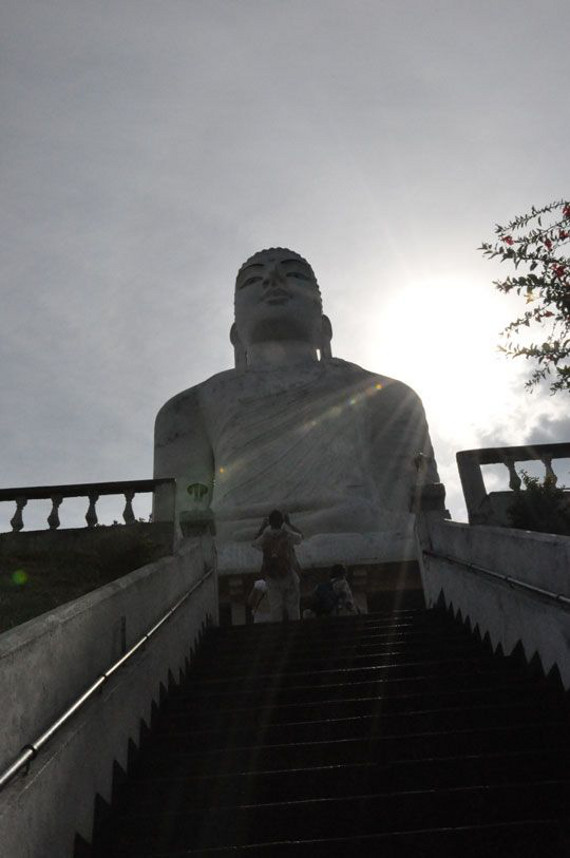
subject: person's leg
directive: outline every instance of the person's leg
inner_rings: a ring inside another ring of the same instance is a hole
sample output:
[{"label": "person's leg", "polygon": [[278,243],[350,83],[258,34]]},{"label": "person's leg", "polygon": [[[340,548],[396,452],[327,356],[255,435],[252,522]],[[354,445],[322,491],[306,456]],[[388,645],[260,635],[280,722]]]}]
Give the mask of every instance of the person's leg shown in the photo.
[{"label": "person's leg", "polygon": [[267,577],[267,595],[269,602],[269,615],[268,622],[283,622],[284,604],[283,591],[280,582],[274,579]]},{"label": "person's leg", "polygon": [[292,573],[291,577],[287,581],[287,585],[284,591],[284,606],[289,620],[300,620],[300,588],[299,577],[296,573]]}]

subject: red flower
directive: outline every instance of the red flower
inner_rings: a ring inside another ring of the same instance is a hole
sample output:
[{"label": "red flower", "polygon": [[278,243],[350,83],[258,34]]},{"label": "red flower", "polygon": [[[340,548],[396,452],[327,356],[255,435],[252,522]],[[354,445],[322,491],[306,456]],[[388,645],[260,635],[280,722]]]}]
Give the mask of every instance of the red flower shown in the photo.
[{"label": "red flower", "polygon": [[568,203],[567,202],[563,208],[563,213],[564,217],[570,218],[570,204]]},{"label": "red flower", "polygon": [[555,265],[553,268],[553,272],[556,277],[561,277],[564,275],[565,271],[565,267],[562,265]]},{"label": "red flower", "polygon": [[512,237],[510,236],[505,236],[502,240],[507,244],[511,246],[512,245],[514,244],[514,241]]},{"label": "red flower", "polygon": [[563,240],[564,239],[568,238],[570,234],[566,231],[564,230],[560,230],[559,234],[559,238]]},{"label": "red flower", "polygon": [[555,314],[551,311],[545,311],[542,313],[542,317],[551,317]]},{"label": "red flower", "polygon": [[549,251],[552,247],[552,242],[550,239],[546,238],[543,241],[544,244],[547,248]]}]

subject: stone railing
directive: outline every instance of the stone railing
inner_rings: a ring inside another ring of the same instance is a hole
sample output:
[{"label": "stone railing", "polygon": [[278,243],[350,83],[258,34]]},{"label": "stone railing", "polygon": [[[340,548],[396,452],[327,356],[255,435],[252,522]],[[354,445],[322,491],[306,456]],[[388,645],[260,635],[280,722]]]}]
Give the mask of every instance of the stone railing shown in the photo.
[{"label": "stone railing", "polygon": [[570,537],[492,526],[472,526],[427,515],[420,518],[417,528],[420,566],[427,608],[433,608],[441,601],[483,638],[488,635],[494,651],[500,644],[504,655],[509,655],[520,645],[528,663],[537,656],[546,675],[557,665],[565,689],[570,691]]},{"label": "stone railing", "polygon": [[155,497],[162,496],[161,509],[171,513],[168,520],[174,520],[175,480],[170,478],[141,480],[77,484],[35,487],[25,487],[0,489],[0,502],[15,502],[16,510],[10,522],[13,531],[18,532],[24,528],[23,510],[30,500],[50,500],[52,504],[51,510],[47,518],[47,524],[50,530],[57,530],[60,526],[59,509],[64,499],[84,497],[89,501],[85,519],[88,528],[93,528],[98,524],[97,503],[101,496],[116,495],[124,495],[125,505],[122,515],[125,525],[133,524],[136,520],[132,504],[136,494],[152,492]]},{"label": "stone railing", "polygon": [[[470,524],[511,526],[508,512],[513,500],[513,492],[518,492],[521,488],[521,479],[516,470],[516,464],[531,461],[539,461],[543,463],[546,476],[551,477],[556,485],[557,477],[552,468],[552,460],[570,457],[570,443],[557,443],[522,446],[486,448],[458,452],[456,458]],[[500,491],[487,493],[480,466],[489,464],[503,464],[508,470],[510,491]]]}]

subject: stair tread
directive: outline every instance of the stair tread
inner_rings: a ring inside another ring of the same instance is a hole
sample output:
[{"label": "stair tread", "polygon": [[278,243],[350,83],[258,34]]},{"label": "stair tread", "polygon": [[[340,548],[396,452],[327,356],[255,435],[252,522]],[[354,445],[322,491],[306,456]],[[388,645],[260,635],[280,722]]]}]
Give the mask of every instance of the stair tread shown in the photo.
[{"label": "stair tread", "polygon": [[[402,792],[395,795],[388,793],[271,803],[263,805],[244,805],[195,810],[162,808],[156,814],[135,812],[119,814],[121,829],[118,841],[162,839],[165,833],[168,848],[177,848],[183,841],[193,848],[205,841],[218,846],[284,840],[294,831],[297,839],[326,838],[333,818],[336,833],[340,836],[346,835],[355,829],[364,834],[391,833],[436,827],[487,822],[520,822],[533,813],[554,820],[568,811],[570,780]],[[428,808],[431,825],[425,825]]]},{"label": "stair tread", "polygon": [[261,730],[266,743],[277,741],[281,735],[290,737],[288,741],[298,743],[326,737],[335,738],[355,736],[365,734],[368,738],[401,735],[408,731],[427,732],[437,726],[450,730],[472,726],[478,726],[477,721],[485,719],[481,727],[492,718],[494,726],[510,726],[514,718],[534,717],[534,723],[548,723],[548,711],[536,705],[514,708],[509,704],[472,707],[466,712],[461,707],[390,713],[368,713],[337,716],[323,712],[315,718],[302,720],[280,720],[264,722],[252,722],[238,725],[230,720],[228,724],[211,729],[193,729],[191,724],[184,729],[182,724],[171,725],[166,738],[180,744],[189,741],[205,748],[213,744],[224,748],[229,741],[239,744],[247,741]]},{"label": "stair tread", "polygon": [[392,793],[411,791],[412,786],[424,789],[435,783],[440,787],[482,786],[499,783],[508,783],[518,776],[536,782],[567,777],[569,752],[565,755],[527,752],[400,761],[383,765],[372,762],[350,763],[308,768],[278,769],[266,772],[253,770],[231,774],[194,776],[190,773],[165,777],[153,777],[148,774],[133,781],[133,788],[137,790],[139,808],[148,803],[154,808],[157,799],[174,794],[184,797],[190,806],[201,807],[208,806],[215,796],[216,806],[241,804],[246,794],[254,804],[269,803],[273,800],[288,801],[298,798],[356,795],[365,795],[378,790],[381,785]]},{"label": "stair tread", "polygon": [[[431,695],[421,694],[394,697],[366,694],[327,698],[313,701],[309,699],[302,702],[284,703],[280,702],[268,703],[263,700],[256,705],[240,706],[225,706],[221,715],[230,721],[239,715],[250,721],[255,717],[264,718],[270,714],[275,714],[270,723],[288,723],[290,718],[314,711],[322,716],[326,715],[327,710],[336,708],[359,711],[381,706],[383,715],[391,715],[397,713],[405,714],[440,711],[446,713],[453,711],[464,711],[465,704],[469,702],[470,710],[522,706],[542,711],[558,711],[559,703],[557,697],[541,696],[540,704],[536,702],[536,698],[528,700],[528,692],[516,694],[511,688],[506,691],[503,700],[495,688],[487,692],[488,698],[481,700],[481,695],[470,693],[468,700],[466,692],[452,692]],[[196,701],[191,705],[168,711],[164,721],[173,727],[179,723],[191,725],[196,720],[200,721],[211,714],[211,710],[199,705],[200,701]]]},{"label": "stair tread", "polygon": [[220,847],[149,852],[138,848],[136,852],[117,850],[106,853],[105,858],[177,858],[261,858],[342,858],[356,854],[365,858],[411,858],[441,858],[448,854],[460,855],[464,858],[528,858],[543,858],[546,854],[554,858],[563,858],[569,852],[551,851],[557,847],[564,848],[559,832],[552,824],[552,820],[538,817],[515,823],[501,823],[476,826],[465,826],[419,829],[414,832],[397,832],[369,835],[358,833],[350,837],[330,837],[307,840],[289,839],[268,843],[252,843],[245,846]]},{"label": "stair tread", "polygon": [[[301,670],[281,671],[279,675],[280,680],[304,677],[325,678],[335,675],[347,679],[358,676],[371,676],[388,675],[390,671],[402,673],[417,674],[430,669],[433,674],[438,675],[456,669],[459,674],[461,667],[464,672],[467,666],[478,669],[480,673],[485,673],[481,668],[481,660],[474,656],[468,659],[432,659],[364,666],[328,668]],[[210,679],[198,678],[201,686],[214,686],[223,683],[241,687],[251,679],[251,675],[246,674],[230,675]],[[276,678],[275,672],[255,674],[255,682],[264,684]],[[489,665],[494,663],[490,660]]]},{"label": "stair tread", "polygon": [[567,845],[561,824],[570,806],[570,738],[567,697],[521,664],[519,656],[506,659],[446,615],[424,610],[406,611],[302,623],[207,630],[187,681],[167,700],[148,745],[139,754],[106,833],[96,836],[95,854],[105,858],[229,858],[230,854],[264,858],[335,858],[349,854],[387,858],[442,858],[446,854],[460,854],[464,858],[564,855]]},{"label": "stair tread", "polygon": [[[375,690],[388,697],[409,696],[428,693],[474,693],[484,688],[491,692],[498,688],[523,687],[528,688],[528,678],[518,674],[508,676],[502,671],[489,672],[467,676],[462,672],[436,677],[427,675],[416,677],[388,677],[384,676],[346,682],[324,682],[318,685],[314,683],[265,688],[265,691],[275,697],[286,697],[298,694],[321,694],[333,689],[338,692],[357,690],[367,687]],[[182,687],[170,701],[169,708],[182,706],[187,702],[200,702],[205,705],[209,701],[222,703],[226,699],[236,700],[236,692],[241,700],[248,696],[259,699],[259,690],[229,688],[206,686],[197,683],[190,687]],[[452,690],[440,692],[439,688],[450,686]],[[554,693],[553,688],[544,688],[549,695]],[[462,688],[462,683],[468,686]]]},{"label": "stair tread", "polygon": [[450,731],[436,731],[369,738],[344,738],[333,740],[298,742],[287,744],[252,744],[228,748],[184,750],[176,747],[171,753],[157,742],[147,751],[146,762],[157,770],[173,767],[174,772],[180,766],[206,766],[210,768],[222,765],[226,771],[239,769],[253,760],[259,768],[272,768],[283,764],[295,766],[302,764],[327,764],[339,762],[368,760],[373,755],[375,760],[404,760],[418,755],[442,757],[455,753],[464,754],[469,750],[480,753],[509,748],[519,750],[533,742],[548,749],[554,739],[564,748],[570,747],[570,734],[566,720],[546,725],[515,724],[511,726],[479,728]]}]

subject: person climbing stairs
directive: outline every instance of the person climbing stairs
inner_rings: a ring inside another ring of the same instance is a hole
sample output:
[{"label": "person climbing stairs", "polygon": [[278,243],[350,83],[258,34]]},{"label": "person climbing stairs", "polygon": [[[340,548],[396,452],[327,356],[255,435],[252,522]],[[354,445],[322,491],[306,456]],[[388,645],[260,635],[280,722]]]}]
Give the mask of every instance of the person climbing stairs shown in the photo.
[{"label": "person climbing stairs", "polygon": [[499,858],[570,855],[567,827],[570,793],[570,728],[568,703],[563,689],[515,656],[505,658],[444,611],[404,610],[390,613],[285,624],[209,629],[185,684],[164,703],[157,724],[116,799],[110,819],[96,830],[91,854],[100,858],[237,858],[336,858],[342,856]]}]

